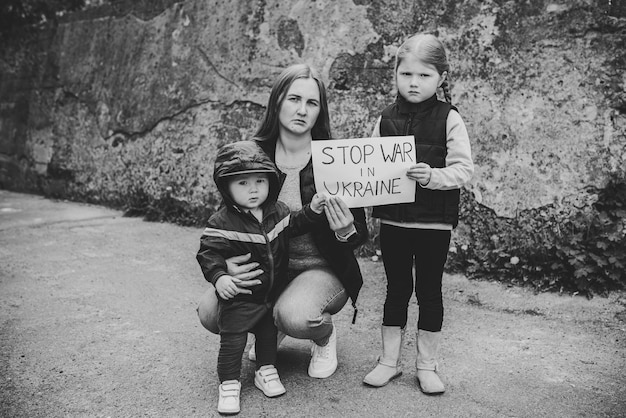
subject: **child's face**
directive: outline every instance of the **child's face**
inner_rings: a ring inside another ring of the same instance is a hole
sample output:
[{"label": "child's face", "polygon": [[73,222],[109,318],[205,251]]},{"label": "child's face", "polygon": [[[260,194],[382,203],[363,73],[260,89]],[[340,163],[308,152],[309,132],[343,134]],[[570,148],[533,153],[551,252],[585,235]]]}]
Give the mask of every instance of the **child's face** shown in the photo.
[{"label": "child's face", "polygon": [[229,180],[228,188],[230,195],[233,200],[240,208],[250,210],[255,209],[262,205],[268,197],[269,191],[269,183],[268,174],[264,173],[251,173],[235,175]]},{"label": "child's face", "polygon": [[402,59],[396,74],[398,92],[404,99],[411,103],[420,103],[430,98],[435,94],[437,89],[443,82],[446,76],[446,72],[440,75],[432,64],[427,64],[410,54],[409,54]]}]

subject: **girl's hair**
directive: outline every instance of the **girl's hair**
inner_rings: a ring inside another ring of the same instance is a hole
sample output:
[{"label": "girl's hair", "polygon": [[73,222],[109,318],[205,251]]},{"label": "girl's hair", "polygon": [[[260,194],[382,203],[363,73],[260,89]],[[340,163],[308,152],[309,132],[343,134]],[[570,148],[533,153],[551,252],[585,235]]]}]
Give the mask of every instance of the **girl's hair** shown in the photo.
[{"label": "girl's hair", "polygon": [[331,134],[326,89],[324,83],[316,71],[307,64],[296,64],[287,68],[280,74],[272,87],[270,95],[263,119],[255,135],[255,139],[262,141],[271,141],[276,142],[279,135],[279,111],[282,104],[289,89],[295,80],[300,79],[313,79],[316,83],[318,87],[320,96],[320,112],[314,125],[311,132],[313,139],[331,139]]},{"label": "girl's hair", "polygon": [[434,66],[440,75],[445,71],[447,75],[441,86],[445,100],[451,104],[451,97],[449,79],[449,70],[450,68],[444,46],[438,38],[431,34],[416,34],[407,39],[399,48],[396,54],[395,69],[396,75],[398,67],[404,58],[409,54],[423,62]]}]

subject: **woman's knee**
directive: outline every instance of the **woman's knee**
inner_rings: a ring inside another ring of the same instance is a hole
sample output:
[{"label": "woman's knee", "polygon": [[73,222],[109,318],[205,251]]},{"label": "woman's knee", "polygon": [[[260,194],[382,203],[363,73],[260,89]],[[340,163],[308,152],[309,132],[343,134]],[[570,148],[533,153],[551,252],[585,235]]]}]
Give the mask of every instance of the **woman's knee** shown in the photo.
[{"label": "woman's knee", "polygon": [[324,329],[333,329],[328,327],[332,325],[332,318],[330,314],[326,312],[312,311],[304,312],[301,310],[290,310],[287,306],[283,305],[274,307],[274,318],[276,326],[278,330],[293,338],[304,339],[318,339],[328,334]]},{"label": "woman's knee", "polygon": [[274,308],[274,316],[277,327],[288,335],[297,338],[311,338],[311,334],[317,334],[317,329],[329,326],[332,321],[331,316],[341,310],[348,300],[347,293],[337,278],[330,272],[323,270],[309,270],[296,277],[279,297]]},{"label": "woman's knee", "polygon": [[218,301],[213,287],[211,286],[209,290],[202,295],[198,304],[197,311],[199,319],[203,327],[214,334],[219,334],[219,329],[217,324],[218,308]]},{"label": "woman's knee", "polygon": [[289,298],[280,298],[275,305],[273,311],[274,321],[277,328],[282,332],[295,338],[300,338],[301,330],[306,328],[306,322],[305,318],[302,314],[302,311],[297,309],[297,304],[296,300]]}]

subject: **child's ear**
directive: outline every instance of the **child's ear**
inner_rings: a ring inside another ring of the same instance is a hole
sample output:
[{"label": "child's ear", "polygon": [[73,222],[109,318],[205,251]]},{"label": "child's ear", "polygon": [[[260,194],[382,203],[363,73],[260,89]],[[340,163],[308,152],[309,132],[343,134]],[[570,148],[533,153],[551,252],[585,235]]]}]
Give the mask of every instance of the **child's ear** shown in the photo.
[{"label": "child's ear", "polygon": [[448,72],[446,71],[444,71],[444,72],[440,74],[440,78],[439,80],[438,87],[442,87],[441,86],[446,79],[447,77]]}]

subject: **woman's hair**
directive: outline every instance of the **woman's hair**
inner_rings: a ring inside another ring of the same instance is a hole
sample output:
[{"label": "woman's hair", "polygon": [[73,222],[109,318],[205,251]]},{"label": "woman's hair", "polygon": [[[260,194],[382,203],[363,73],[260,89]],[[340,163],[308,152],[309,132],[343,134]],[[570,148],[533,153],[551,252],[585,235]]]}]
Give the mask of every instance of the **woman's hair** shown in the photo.
[{"label": "woman's hair", "polygon": [[317,72],[306,64],[295,64],[285,69],[278,77],[272,87],[269,99],[263,119],[255,135],[255,139],[262,141],[271,141],[276,142],[279,135],[279,110],[289,89],[295,80],[300,79],[313,79],[316,83],[318,87],[320,96],[320,112],[314,125],[311,132],[313,139],[331,139],[331,134],[326,89],[324,84]]},{"label": "woman's hair", "polygon": [[445,100],[449,103],[451,103],[450,85],[448,81],[450,76],[449,71],[450,68],[444,46],[438,38],[431,34],[416,34],[407,39],[399,48],[396,54],[395,69],[396,75],[398,67],[402,61],[407,55],[411,55],[423,62],[434,66],[440,75],[444,72],[447,72],[447,76],[441,86]]}]

